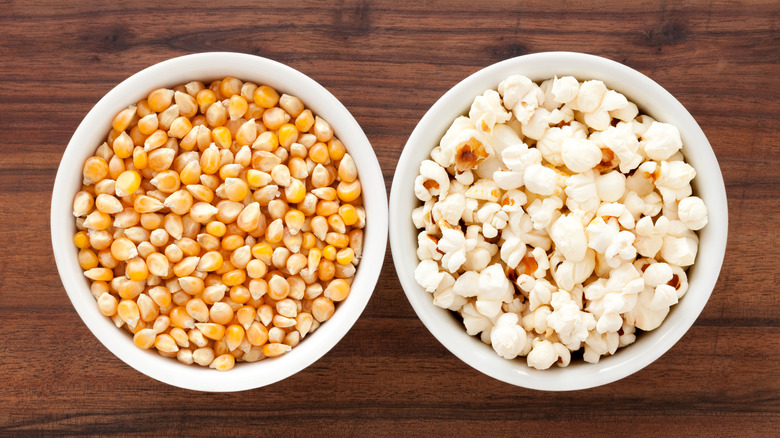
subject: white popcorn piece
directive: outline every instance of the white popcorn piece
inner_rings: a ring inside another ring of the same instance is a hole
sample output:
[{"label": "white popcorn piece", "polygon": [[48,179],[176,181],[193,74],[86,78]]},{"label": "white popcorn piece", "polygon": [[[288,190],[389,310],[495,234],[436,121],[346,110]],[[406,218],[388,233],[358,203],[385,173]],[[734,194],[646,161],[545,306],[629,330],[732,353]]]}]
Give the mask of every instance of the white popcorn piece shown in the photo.
[{"label": "white popcorn piece", "polygon": [[455,193],[447,195],[443,200],[438,201],[433,207],[432,212],[432,217],[434,221],[444,220],[453,226],[457,226],[461,218],[466,207],[466,198],[462,194]]},{"label": "white popcorn piece", "polygon": [[689,286],[688,284],[686,271],[682,267],[676,266],[672,266],[672,278],[667,284],[675,288],[677,295],[678,299],[683,297],[687,291]]},{"label": "white popcorn piece", "polygon": [[651,192],[644,196],[640,197],[636,192],[630,191],[624,198],[623,203],[628,211],[637,219],[643,216],[655,217],[660,212],[664,204],[660,195],[656,192]]},{"label": "white popcorn piece", "polygon": [[493,321],[476,310],[473,302],[469,302],[463,306],[460,311],[466,330],[469,335],[474,336],[482,332],[487,332],[489,333],[493,326]]},{"label": "white popcorn piece", "polygon": [[523,191],[519,190],[507,190],[502,196],[500,200],[501,207],[505,212],[510,213],[523,212],[523,207],[527,202],[527,197]]},{"label": "white popcorn piece", "polygon": [[482,233],[486,238],[492,238],[498,236],[498,231],[503,229],[508,223],[509,216],[501,207],[497,202],[486,202],[476,213],[477,221],[483,224]]},{"label": "white popcorn piece", "polygon": [[635,226],[635,222],[634,217],[624,204],[616,203],[602,203],[597,212],[597,215],[603,217],[613,217],[617,218],[619,224],[626,229],[633,229]]},{"label": "white popcorn piece", "polygon": [[504,270],[500,264],[495,264],[486,268],[479,274],[477,299],[475,302],[475,308],[482,314],[490,318],[496,317],[500,313],[502,304],[509,302],[513,299],[514,289],[510,282],[505,275]]},{"label": "white popcorn piece", "polygon": [[533,272],[529,274],[533,275],[536,279],[541,279],[545,277],[547,272],[551,268],[550,261],[547,255],[546,251],[541,248],[535,247],[530,253],[536,263],[537,269]]},{"label": "white popcorn piece", "polygon": [[653,301],[657,288],[647,287],[639,294],[638,302],[635,307],[625,315],[627,322],[642,330],[649,331],[659,327],[668,314],[670,309],[669,306],[657,308],[653,307]]},{"label": "white popcorn piece", "polygon": [[530,119],[534,112],[542,103],[544,99],[544,94],[540,87],[528,78],[520,75],[512,75],[500,83],[498,87],[498,91],[503,99],[504,106],[512,111],[515,116],[520,122],[525,123]]},{"label": "white popcorn piece", "polygon": [[450,272],[454,273],[466,262],[466,252],[474,248],[478,242],[474,239],[467,239],[465,235],[459,230],[445,228],[441,230],[442,236],[438,244],[438,249],[444,253],[441,260],[442,266]]},{"label": "white popcorn piece", "polygon": [[424,260],[420,262],[415,270],[415,280],[428,292],[434,292],[438,287],[444,277],[445,273],[439,271],[439,266],[437,262],[433,260]]},{"label": "white popcorn piece", "polygon": [[450,183],[450,179],[446,170],[437,163],[431,160],[424,160],[420,166],[420,174],[415,180],[414,189],[416,197],[424,202],[429,200],[434,196],[439,196],[448,192]]},{"label": "white popcorn piece", "polygon": [[467,225],[472,224],[476,221],[474,215],[477,210],[478,210],[479,206],[479,200],[471,198],[466,198],[466,202],[464,210],[461,218]]},{"label": "white popcorn piece", "polygon": [[635,326],[624,321],[621,328],[623,332],[619,337],[619,347],[624,347],[629,345],[635,342],[636,338],[635,331]]},{"label": "white popcorn piece", "polygon": [[627,106],[628,102],[625,96],[613,90],[607,90],[603,98],[601,103],[596,110],[584,114],[584,122],[593,129],[599,131],[603,131],[610,127],[612,119],[611,111],[618,110]]},{"label": "white popcorn piece", "polygon": [[489,202],[496,202],[500,199],[501,193],[499,188],[495,181],[488,179],[480,179],[474,183],[471,187],[468,188],[465,194],[466,198],[488,201]]},{"label": "white popcorn piece", "polygon": [[610,116],[624,122],[632,122],[637,116],[639,111],[637,106],[632,102],[627,102],[626,106],[622,108],[616,109],[609,112]]},{"label": "white popcorn piece", "polygon": [[634,246],[635,234],[629,231],[620,231],[612,240],[604,253],[608,265],[614,268],[619,266],[626,261],[633,261],[637,255],[637,251]]},{"label": "white popcorn piece", "polygon": [[523,173],[519,172],[504,170],[500,170],[493,173],[493,179],[496,183],[499,188],[503,190],[511,190],[521,188],[524,184]]},{"label": "white popcorn piece", "polygon": [[528,309],[533,311],[544,305],[550,305],[552,294],[559,289],[554,286],[544,278],[535,280],[533,287],[529,293]]},{"label": "white popcorn piece", "polygon": [[544,108],[537,108],[533,115],[527,123],[522,124],[521,129],[522,134],[526,137],[535,140],[541,139],[549,128],[558,124],[571,122],[574,118],[574,113],[571,108],[565,107],[562,109],[556,109],[548,110]]},{"label": "white popcorn piece", "polygon": [[586,126],[576,121],[572,121],[569,125],[560,128],[554,127],[548,129],[542,138],[538,139],[536,146],[544,159],[556,166],[561,166],[564,164],[561,156],[562,144],[564,139],[571,138],[584,139],[588,137],[588,132]]},{"label": "white popcorn piece", "polygon": [[647,266],[642,274],[646,287],[655,287],[667,283],[672,280],[673,274],[672,267],[666,263],[652,263]]},{"label": "white popcorn piece", "polygon": [[590,332],[589,336],[586,340],[584,349],[583,360],[590,363],[598,363],[601,356],[608,354],[613,354],[617,349],[619,345],[619,336],[617,332],[613,331],[601,334],[600,334],[595,330]]},{"label": "white popcorn piece", "polygon": [[616,218],[609,218],[608,222],[601,217],[595,217],[588,225],[585,230],[588,242],[588,246],[600,254],[604,254],[609,246],[614,240],[620,231],[618,223]]},{"label": "white popcorn piece", "polygon": [[512,128],[506,124],[495,125],[493,133],[489,138],[490,143],[496,157],[501,157],[505,149],[511,146],[523,143],[523,139],[522,132],[519,134]]},{"label": "white popcorn piece", "polygon": [[580,86],[575,100],[576,104],[575,109],[576,109],[584,113],[589,113],[595,111],[601,104],[607,89],[603,82],[598,80],[584,81]]},{"label": "white popcorn piece", "polygon": [[447,154],[439,145],[431,151],[430,155],[433,160],[442,167],[446,168],[452,165],[452,156]]},{"label": "white popcorn piece", "polygon": [[555,194],[558,184],[559,175],[554,170],[539,164],[534,164],[525,169],[524,176],[524,182],[527,189],[533,193],[544,196],[549,196]]},{"label": "white popcorn piece", "polygon": [[522,175],[529,166],[534,165],[541,164],[542,160],[541,152],[535,148],[529,148],[526,144],[521,142],[508,147],[502,151],[501,155],[503,162],[507,168]]},{"label": "white popcorn piece", "polygon": [[693,264],[697,255],[698,245],[698,241],[690,236],[676,237],[667,234],[663,239],[663,244],[660,250],[660,255],[663,260],[671,264],[683,267],[689,266]]},{"label": "white popcorn piece", "polygon": [[649,307],[655,310],[662,310],[678,303],[676,289],[669,285],[664,284],[656,287],[652,299],[649,304]]},{"label": "white popcorn piece", "polygon": [[619,168],[621,172],[627,173],[631,170],[635,169],[642,163],[643,159],[642,155],[638,153],[639,143],[632,129],[632,125],[625,123],[618,123],[618,126],[611,126],[602,132],[598,137],[601,142],[614,153],[619,162]]},{"label": "white popcorn piece", "polygon": [[596,330],[599,334],[618,330],[623,322],[619,315],[633,309],[636,305],[638,299],[637,294],[641,292],[645,286],[644,280],[632,263],[627,262],[610,272],[607,281],[602,278],[590,284],[584,288],[585,297],[590,301],[586,309],[596,317],[597,321]]},{"label": "white popcorn piece", "polygon": [[680,220],[690,229],[695,231],[703,228],[708,222],[708,212],[706,206],[701,198],[694,196],[690,196],[679,201],[677,213]]},{"label": "white popcorn piece", "polygon": [[500,356],[506,359],[513,359],[521,353],[525,346],[527,338],[526,333],[518,323],[519,321],[518,315],[514,313],[503,313],[497,320],[491,331],[490,339],[492,347],[496,352]]},{"label": "white popcorn piece", "polygon": [[451,126],[442,138],[440,145],[441,151],[439,155],[439,160],[450,165],[454,165],[457,172],[462,172],[473,169],[488,157],[494,153],[489,141],[489,137],[479,132],[470,120],[466,117],[461,116],[455,120]]},{"label": "white popcorn piece", "polygon": [[516,236],[510,232],[505,232],[501,234],[504,241],[500,248],[500,258],[510,268],[515,269],[519,264],[525,255],[527,250],[526,246],[522,239],[518,236]]},{"label": "white popcorn piece", "polygon": [[660,169],[659,176],[655,183],[664,200],[680,200],[690,196],[692,192],[690,181],[695,177],[696,173],[694,168],[685,162],[677,161],[670,162],[664,161],[660,165]]},{"label": "white popcorn piece", "polygon": [[596,253],[592,250],[588,250],[584,258],[580,261],[575,262],[565,259],[557,250],[549,259],[552,276],[556,283],[561,289],[569,291],[589,278],[595,269],[596,259]]},{"label": "white popcorn piece", "polygon": [[550,226],[561,215],[559,210],[563,207],[563,203],[561,199],[555,196],[551,196],[551,197],[535,200],[527,207],[527,211],[533,223],[533,228],[537,230],[542,230]]},{"label": "white popcorn piece", "polygon": [[561,156],[564,163],[571,171],[579,173],[585,172],[591,169],[601,162],[602,156],[601,150],[597,144],[587,139],[567,138],[563,140],[561,148]]},{"label": "white popcorn piece", "polygon": [[547,318],[548,327],[552,328],[557,334],[562,344],[572,351],[577,350],[581,347],[581,343],[587,339],[590,331],[594,329],[596,325],[596,321],[593,315],[589,313],[581,311],[581,309],[572,299],[571,295],[565,291],[558,291],[553,294],[551,303],[554,310]]},{"label": "white popcorn piece", "polygon": [[584,217],[594,215],[601,203],[598,191],[597,180],[598,172],[591,170],[585,172],[576,174],[566,179],[566,185],[565,192],[567,196],[566,205],[572,212],[576,211]]},{"label": "white popcorn piece", "polygon": [[458,277],[453,287],[453,292],[462,297],[469,298],[477,296],[478,292],[479,273],[474,271],[466,271]]},{"label": "white popcorn piece", "polygon": [[580,262],[585,258],[588,246],[584,228],[580,219],[575,214],[561,215],[553,224],[549,232],[550,237],[555,244],[558,251],[568,260],[574,262]]},{"label": "white popcorn piece", "polygon": [[544,99],[542,103],[542,108],[548,111],[552,111],[558,108],[561,104],[555,101],[555,99],[552,93],[554,79],[548,79],[539,84],[539,85],[544,95]]},{"label": "white popcorn piece", "polygon": [[474,181],[474,176],[472,171],[466,171],[462,172],[456,172],[455,180],[465,186],[470,186]]},{"label": "white popcorn piece", "polygon": [[502,106],[500,95],[494,90],[490,89],[474,99],[469,111],[469,118],[476,127],[477,130],[484,134],[491,135],[493,128],[497,123],[502,124],[506,122],[511,118],[511,114]]},{"label": "white popcorn piece", "polygon": [[438,227],[436,225],[432,215],[432,210],[435,204],[435,200],[429,200],[422,206],[415,208],[412,212],[412,219],[414,224],[417,229],[425,228],[428,233],[434,233],[438,231]]},{"label": "white popcorn piece", "polygon": [[418,234],[418,247],[416,252],[419,260],[433,260],[437,261],[441,259],[442,255],[437,249],[438,242],[438,238],[429,234],[425,231],[423,231]]},{"label": "white popcorn piece", "polygon": [[655,188],[654,182],[658,174],[658,166],[656,162],[652,161],[646,161],[639,166],[633,175],[628,176],[626,179],[626,190],[636,192],[640,197],[645,196],[653,192]]},{"label": "white popcorn piece", "polygon": [[522,315],[520,314],[527,309],[527,303],[519,298],[514,298],[510,303],[506,303],[502,306],[502,310],[506,313],[514,313],[518,315]]},{"label": "white popcorn piece", "polygon": [[660,250],[663,245],[665,237],[669,230],[670,222],[664,215],[657,219],[654,225],[651,217],[643,217],[637,222],[635,230],[637,238],[635,244],[638,254],[644,257],[654,258]]},{"label": "white popcorn piece", "polygon": [[551,92],[556,103],[565,104],[570,102],[576,98],[579,91],[580,85],[576,78],[569,76],[564,76],[560,78],[556,76],[553,81]]},{"label": "white popcorn piece", "polygon": [[552,343],[547,340],[537,339],[533,341],[533,346],[527,357],[527,365],[539,370],[545,370],[551,367],[559,357]]},{"label": "white popcorn piece", "polygon": [[648,158],[657,161],[662,161],[667,160],[680,150],[682,143],[679,130],[673,125],[654,121],[647,130],[643,133],[640,147]]},{"label": "white popcorn piece", "polygon": [[601,174],[597,175],[595,183],[599,199],[604,202],[617,202],[625,194],[627,177],[618,171],[614,170],[606,174]]},{"label": "white popcorn piece", "polygon": [[447,273],[444,273],[444,277],[437,288],[433,293],[433,302],[435,306],[455,311],[460,309],[467,303],[467,299],[454,293],[453,287],[456,281],[453,276]]},{"label": "white popcorn piece", "polygon": [[464,269],[471,271],[480,271],[486,268],[490,263],[492,259],[492,256],[489,250],[483,247],[477,247],[466,253],[466,260],[463,266]]},{"label": "white popcorn piece", "polygon": [[508,225],[502,232],[502,238],[507,239],[510,234],[517,237],[530,246],[542,248],[545,252],[551,249],[552,241],[547,233],[543,230],[535,230],[534,225],[529,215],[521,214],[523,212],[510,214]]},{"label": "white popcorn piece", "polygon": [[631,120],[632,129],[634,133],[638,138],[644,135],[644,134],[649,128],[655,120],[651,117],[647,115],[641,115]]}]

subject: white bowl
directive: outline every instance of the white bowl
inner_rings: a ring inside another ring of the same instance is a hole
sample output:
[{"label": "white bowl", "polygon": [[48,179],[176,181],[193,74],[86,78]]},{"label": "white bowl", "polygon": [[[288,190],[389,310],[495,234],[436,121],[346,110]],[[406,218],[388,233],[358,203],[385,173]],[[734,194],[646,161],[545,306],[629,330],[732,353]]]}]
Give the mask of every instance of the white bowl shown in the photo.
[{"label": "white bowl", "polygon": [[[375,287],[384,259],[387,237],[387,197],[381,170],[371,145],[361,128],[349,112],[330,92],[313,80],[295,69],[271,60],[246,54],[217,52],[189,55],[161,62],[135,74],[115,87],[96,104],[80,124],[67,146],[58,170],[52,196],[51,217],[52,243],[56,262],[63,284],[77,312],[94,335],[114,354],[133,368],[157,380],[179,387],[195,390],[217,392],[244,390],[268,385],[297,373],[327,353],[350,329],[363,311]],[[116,328],[110,319],[101,315],[77,260],[77,251],[72,240],[75,229],[72,211],[72,199],[81,186],[81,170],[83,163],[104,140],[110,129],[113,116],[122,109],[142,99],[152,90],[159,87],[171,87],[194,80],[207,81],[229,76],[271,86],[280,91],[300,97],[308,108],[329,122],[356,162],[362,186],[367,223],[364,233],[364,254],[356,273],[350,296],[338,306],[332,318],[285,355],[252,363],[237,364],[230,372],[219,372],[212,369],[181,364],[174,358],[164,358],[154,352],[138,349],[127,332]]]},{"label": "white bowl", "polygon": [[[428,329],[443,345],[464,362],[489,376],[515,385],[534,389],[559,391],[582,389],[602,385],[626,377],[651,363],[672,347],[692,325],[704,307],[715,285],[725,252],[727,233],[727,203],[724,184],[717,160],[703,132],[687,110],[668,92],[646,76],[622,64],[596,56],[566,52],[548,52],[517,57],[486,67],[463,80],[442,96],[424,116],[413,131],[399,160],[393,180],[390,201],[390,240],[394,264],[404,290],[415,311]],[[636,342],[595,364],[580,362],[565,368],[554,367],[544,372],[529,368],[524,359],[506,360],[498,356],[490,346],[467,334],[463,325],[450,311],[434,306],[431,295],[415,282],[417,232],[411,220],[411,212],[419,203],[414,195],[413,184],[421,161],[425,159],[457,116],[466,114],[474,97],[490,88],[495,89],[500,81],[513,74],[524,74],[536,82],[556,76],[572,75],[581,80],[600,79],[610,88],[623,93],[643,111],[659,121],[671,123],[679,128],[684,145],[683,152],[688,163],[696,169],[697,175],[693,182],[694,192],[703,199],[709,210],[709,224],[699,232],[700,244],[696,263],[688,272],[690,289],[656,330],[639,335]]]}]

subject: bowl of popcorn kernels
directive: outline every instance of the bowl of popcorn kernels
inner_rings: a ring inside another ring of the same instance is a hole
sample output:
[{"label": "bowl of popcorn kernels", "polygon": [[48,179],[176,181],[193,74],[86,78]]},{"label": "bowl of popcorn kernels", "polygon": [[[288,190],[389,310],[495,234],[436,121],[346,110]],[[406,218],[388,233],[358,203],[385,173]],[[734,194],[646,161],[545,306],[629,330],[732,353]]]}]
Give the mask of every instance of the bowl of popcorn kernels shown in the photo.
[{"label": "bowl of popcorn kernels", "polygon": [[298,372],[324,355],[346,334],[366,306],[378,278],[385,251],[387,227],[386,191],[377,159],[362,129],[344,106],[318,82],[287,66],[261,57],[235,53],[201,53],[164,61],[129,77],[100,100],[79,125],[62,157],[53,190],[51,217],[52,244],[59,273],[72,304],[94,335],[115,355],[140,372],[176,387],[213,392],[245,390],[271,384]]},{"label": "bowl of popcorn kernels", "polygon": [[622,64],[595,56],[564,51],[521,56],[486,67],[454,86],[431,107],[411,134],[396,169],[390,200],[390,240],[395,267],[409,301],[430,332],[457,357],[487,375],[518,386],[543,390],[577,390],[611,383],[644,368],[672,347],[696,321],[715,285],[726,249],[727,209],[725,189],[718,163],[705,135],[687,110],[669,93],[646,76]]}]

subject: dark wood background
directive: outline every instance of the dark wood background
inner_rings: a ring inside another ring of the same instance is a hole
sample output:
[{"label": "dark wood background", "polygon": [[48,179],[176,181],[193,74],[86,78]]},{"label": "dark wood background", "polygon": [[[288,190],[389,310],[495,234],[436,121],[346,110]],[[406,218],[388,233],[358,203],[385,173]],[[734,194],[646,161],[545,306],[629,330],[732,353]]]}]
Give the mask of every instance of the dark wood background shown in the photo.
[{"label": "dark wood background", "polygon": [[[779,1],[609,1],[586,7],[587,2],[503,1],[485,7],[473,0],[444,3],[424,0],[318,2],[181,2],[173,6],[160,1],[92,2],[0,1],[0,435],[36,433],[147,435],[260,435],[279,436],[382,435],[637,435],[770,436],[780,428],[780,297],[778,289],[780,180],[778,117],[780,113],[780,5]],[[688,108],[706,133],[721,164],[730,203],[729,244],[722,273],[710,301],[689,333],[663,357],[631,377],[603,387],[568,393],[546,393],[514,387],[484,376],[458,360],[435,340],[417,318],[401,290],[388,251],[382,275],[366,311],[346,337],[322,359],[291,378],[265,388],[238,393],[208,394],[172,388],[134,371],[101,346],[72,309],[55,268],[49,238],[49,204],[54,175],[67,142],[83,116],[113,86],[144,67],[175,56],[213,50],[257,54],[289,64],[323,84],[350,109],[371,140],[381,164],[388,190],[401,149],[420,116],[451,86],[482,67],[513,56],[551,50],[585,51],[620,61],[654,78]]]}]

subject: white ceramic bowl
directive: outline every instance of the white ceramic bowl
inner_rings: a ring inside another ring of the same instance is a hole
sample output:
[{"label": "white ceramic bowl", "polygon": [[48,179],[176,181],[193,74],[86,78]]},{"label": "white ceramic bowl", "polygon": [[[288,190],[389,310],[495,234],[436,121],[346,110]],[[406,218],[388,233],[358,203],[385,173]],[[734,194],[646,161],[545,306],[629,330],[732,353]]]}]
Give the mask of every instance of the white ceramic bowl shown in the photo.
[{"label": "white ceramic bowl", "polygon": [[[216,392],[244,390],[268,385],[297,373],[324,355],[348,332],[364,309],[375,287],[384,259],[387,237],[387,199],[382,173],[372,147],[361,128],[346,108],[326,89],[299,71],[269,59],[245,54],[219,52],[189,55],[161,62],[133,75],[114,88],[97,103],[82,121],[68,144],[58,170],[52,196],[51,217],[52,243],[56,262],[62,281],[75,308],[92,333],[114,354],[133,368],[155,379],[176,386],[195,390]],[[364,237],[364,255],[358,267],[350,296],[338,306],[332,318],[288,353],[282,356],[253,363],[238,364],[230,372],[220,372],[207,368],[183,365],[174,359],[161,357],[156,352],[140,350],[133,344],[132,336],[114,326],[110,319],[101,315],[77,261],[77,251],[72,240],[75,229],[72,211],[72,199],[81,186],[81,170],[83,163],[105,139],[115,113],[142,99],[152,90],[159,87],[171,87],[194,80],[208,81],[228,76],[271,86],[280,91],[299,96],[308,108],[329,122],[356,162],[362,186],[367,219]]]},{"label": "white ceramic bowl", "polygon": [[[648,365],[672,347],[692,325],[704,307],[715,285],[725,252],[727,233],[727,204],[724,184],[717,160],[703,132],[687,110],[668,92],[646,76],[622,64],[596,56],[566,52],[548,52],[517,57],[486,67],[463,80],[441,97],[423,117],[412,133],[400,158],[395,172],[390,199],[390,240],[395,267],[407,297],[421,320],[435,337],[456,356],[471,366],[492,377],[515,385],[542,390],[576,390],[602,385],[625,377]],[[450,311],[436,307],[432,301],[432,296],[415,282],[417,232],[411,220],[411,212],[419,203],[414,195],[413,182],[419,170],[419,163],[425,159],[457,116],[466,114],[473,98],[490,88],[496,89],[500,81],[513,74],[524,74],[536,82],[556,76],[572,75],[581,80],[600,79],[610,88],[623,93],[644,112],[660,121],[671,123],[679,128],[684,145],[683,152],[687,160],[698,172],[693,182],[694,192],[703,199],[709,210],[709,224],[699,232],[700,244],[696,263],[688,272],[690,289],[658,329],[640,335],[634,344],[618,350],[614,356],[604,358],[597,364],[573,363],[567,368],[554,367],[544,372],[529,368],[524,359],[506,360],[498,356],[490,346],[467,334],[462,324]]]}]

